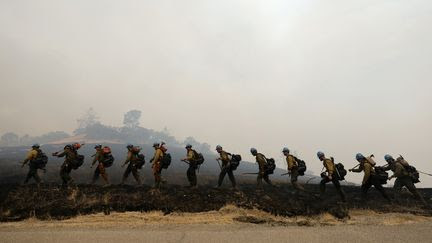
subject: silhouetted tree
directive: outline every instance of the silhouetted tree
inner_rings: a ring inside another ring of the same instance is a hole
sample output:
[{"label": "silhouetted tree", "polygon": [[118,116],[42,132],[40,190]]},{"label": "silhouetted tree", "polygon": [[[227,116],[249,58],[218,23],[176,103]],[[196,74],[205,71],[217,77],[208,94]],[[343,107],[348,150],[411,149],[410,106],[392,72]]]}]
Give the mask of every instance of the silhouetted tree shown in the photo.
[{"label": "silhouetted tree", "polygon": [[32,142],[32,137],[29,136],[31,135],[26,134],[19,139],[19,144],[22,145],[30,145]]},{"label": "silhouetted tree", "polygon": [[187,137],[183,143],[183,145],[190,144],[197,150],[201,151],[202,152],[209,152],[210,150],[210,145],[206,143],[201,143],[199,142],[194,138],[190,136],[188,137]]},{"label": "silhouetted tree", "polygon": [[84,133],[85,128],[100,123],[99,121],[99,117],[98,117],[96,112],[93,108],[89,108],[84,115],[77,119],[78,124],[78,128],[73,132],[76,134],[80,134]]},{"label": "silhouetted tree", "polygon": [[12,132],[7,132],[9,133],[5,133],[0,139],[0,143],[4,146],[14,146],[19,145],[19,136],[16,134]]},{"label": "silhouetted tree", "polygon": [[100,122],[98,120],[99,118],[96,112],[93,108],[89,108],[86,112],[81,118],[77,119],[78,124],[78,128],[84,128],[88,126],[93,125]]},{"label": "silhouetted tree", "polygon": [[139,125],[139,121],[141,117],[141,111],[137,110],[129,110],[124,116],[123,124],[127,127],[130,128],[137,128]]}]

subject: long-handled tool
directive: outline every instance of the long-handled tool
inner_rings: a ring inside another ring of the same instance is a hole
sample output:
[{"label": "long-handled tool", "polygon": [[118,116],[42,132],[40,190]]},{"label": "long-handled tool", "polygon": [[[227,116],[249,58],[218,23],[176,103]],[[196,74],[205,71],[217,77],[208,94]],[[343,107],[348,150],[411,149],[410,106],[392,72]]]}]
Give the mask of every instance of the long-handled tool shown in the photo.
[{"label": "long-handled tool", "polygon": [[305,184],[310,184],[308,183],[317,177],[312,177],[308,180],[307,180]]},{"label": "long-handled tool", "polygon": [[191,163],[184,160],[180,160],[183,162],[189,165],[191,165],[189,164]]},{"label": "long-handled tool", "polygon": [[215,160],[219,163],[218,164],[220,169],[222,172],[222,167],[218,159]]},{"label": "long-handled tool", "polygon": [[360,166],[360,164],[359,164],[354,167],[349,170],[352,170]]},{"label": "long-handled tool", "polygon": [[432,176],[432,174],[426,173],[421,171],[417,171],[420,173],[425,175]]}]

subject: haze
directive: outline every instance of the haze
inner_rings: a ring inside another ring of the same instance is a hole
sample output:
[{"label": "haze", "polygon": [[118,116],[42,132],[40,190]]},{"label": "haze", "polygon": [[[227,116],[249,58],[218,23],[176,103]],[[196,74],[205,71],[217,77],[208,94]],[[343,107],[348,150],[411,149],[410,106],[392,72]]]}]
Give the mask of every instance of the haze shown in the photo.
[{"label": "haze", "polygon": [[[385,153],[402,154],[419,169],[431,172],[432,105],[432,60],[432,3],[428,1],[380,1],[374,0],[352,1],[314,1],[310,0],[284,1],[223,0],[219,1],[196,0],[172,1],[4,1],[0,2],[0,134],[11,131],[21,134],[36,135],[55,130],[73,131],[76,127],[76,118],[92,106],[105,124],[120,125],[125,112],[131,109],[143,110],[142,126],[162,130],[165,126],[179,139],[192,135],[201,141],[223,145],[226,150],[243,154],[245,159],[253,160],[248,149],[253,146],[268,156],[278,159],[279,166],[285,168],[280,151],[285,145],[307,161],[310,169],[319,174],[322,165],[314,155],[320,149],[350,167],[356,165],[354,153],[375,154],[381,164]],[[422,176],[423,186],[432,186],[432,179]],[[349,175],[348,180],[360,182],[360,176]]]}]

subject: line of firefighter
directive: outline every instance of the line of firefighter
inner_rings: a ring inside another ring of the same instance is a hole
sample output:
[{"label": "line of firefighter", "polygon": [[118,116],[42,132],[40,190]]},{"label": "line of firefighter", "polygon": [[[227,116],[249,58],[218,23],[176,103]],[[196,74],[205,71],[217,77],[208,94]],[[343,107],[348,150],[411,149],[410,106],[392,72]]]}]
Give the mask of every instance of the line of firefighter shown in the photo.
[{"label": "line of firefighter", "polygon": [[[423,204],[428,205],[414,185],[415,181],[409,171],[409,164],[401,157],[395,159],[390,155],[385,155],[384,159],[388,164],[381,167],[376,166],[373,155],[366,157],[358,153],[355,158],[360,164],[348,171],[357,173],[364,172],[361,188],[361,195],[363,200],[366,200],[368,190],[373,186],[381,193],[384,198],[390,202],[391,200],[382,186],[385,182],[377,175],[377,171],[385,172],[391,170],[393,174],[389,179],[397,178],[394,184],[394,189],[399,197],[404,186],[411,192],[416,199],[420,200]],[[345,194],[340,185],[340,181],[345,179],[346,171],[341,164],[335,164],[333,157],[327,158],[324,153],[320,151],[317,154],[318,159],[323,162],[323,170],[326,169],[321,175],[320,190],[319,199],[324,196],[327,183],[332,182],[342,201],[346,200]],[[63,186],[68,186],[74,183],[70,175],[73,168],[72,161],[80,160],[84,160],[84,156],[77,154],[82,145],[78,143],[65,146],[63,152],[56,152],[51,155],[58,157],[65,157],[65,160],[60,169],[60,176],[63,182]],[[126,161],[122,165],[122,167],[128,165],[123,175],[121,184],[124,184],[131,172],[139,186],[141,182],[139,171],[144,163],[144,156],[140,153],[140,148],[128,143],[127,148],[128,152]],[[233,159],[235,155],[225,152],[221,146],[217,145],[216,150],[220,156],[217,160],[219,164],[221,171],[219,176],[217,188],[221,187],[227,173],[233,188],[236,188],[236,181],[234,176]],[[303,174],[304,170],[299,166],[302,161],[291,154],[289,149],[285,147],[282,152],[286,158],[288,173],[290,177],[291,184],[297,193],[309,193],[298,182],[298,177]],[[167,150],[164,142],[152,144],[155,151],[151,160],[154,179],[154,187],[159,189],[162,183],[166,182],[161,175],[163,164],[163,159],[166,154]],[[92,167],[98,163],[93,176],[92,183],[93,185],[101,175],[105,183],[105,186],[109,185],[108,174],[107,176],[104,154],[110,154],[111,152],[108,147],[103,147],[100,144],[95,146],[96,153],[93,157]],[[29,166],[29,170],[24,183],[26,184],[33,177],[39,186],[41,180],[36,172],[41,167],[34,162],[45,156],[38,144],[34,144],[22,164],[23,168],[28,162]],[[187,150],[186,157],[181,160],[188,164],[187,177],[191,188],[197,188],[197,180],[196,171],[199,167],[199,162],[196,160],[203,156],[193,149],[189,143],[185,148]],[[257,185],[259,190],[263,189],[262,180],[272,186],[274,186],[268,176],[274,172],[268,169],[270,159],[267,159],[262,153],[258,153],[257,149],[251,148],[250,153],[255,156],[260,170],[257,174]],[[202,157],[201,164],[204,160]]]}]

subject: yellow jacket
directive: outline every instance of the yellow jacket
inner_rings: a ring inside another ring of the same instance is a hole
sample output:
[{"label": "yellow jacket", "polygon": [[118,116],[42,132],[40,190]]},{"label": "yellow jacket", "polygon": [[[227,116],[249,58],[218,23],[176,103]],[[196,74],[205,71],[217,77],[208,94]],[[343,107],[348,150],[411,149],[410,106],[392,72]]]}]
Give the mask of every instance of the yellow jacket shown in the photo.
[{"label": "yellow jacket", "polygon": [[324,158],[323,163],[323,164],[326,169],[326,171],[330,177],[331,176],[334,174],[335,170],[335,166],[332,160],[327,158]]},{"label": "yellow jacket", "polygon": [[229,163],[230,163],[230,158],[227,152],[223,151],[221,151],[220,154],[220,160],[222,161],[222,165],[225,166]]},{"label": "yellow jacket", "polygon": [[259,152],[256,156],[256,162],[258,163],[260,172],[265,171],[265,167],[267,163],[267,161],[264,155],[260,153]]},{"label": "yellow jacket", "polygon": [[137,160],[137,155],[131,151],[128,151],[127,157],[125,163],[126,164],[130,162],[131,163],[135,163]]},{"label": "yellow jacket", "polygon": [[286,161],[288,166],[288,171],[291,171],[295,166],[296,168],[297,164],[295,160],[293,155],[289,155],[286,157]]},{"label": "yellow jacket", "polygon": [[402,177],[409,176],[409,174],[405,168],[401,163],[397,162],[396,162],[394,166],[394,177],[398,178]]},{"label": "yellow jacket", "polygon": [[61,153],[56,155],[58,157],[65,157],[65,163],[68,163],[76,159],[77,157],[77,152],[71,149],[67,148]]},{"label": "yellow jacket", "polygon": [[191,150],[187,152],[187,156],[186,160],[190,162],[193,162],[195,155],[194,151],[192,150]]},{"label": "yellow jacket", "polygon": [[37,155],[38,155],[38,151],[35,149],[30,150],[27,154],[27,156],[25,160],[24,159],[24,164],[25,164],[30,161],[36,159]]},{"label": "yellow jacket", "polygon": [[159,163],[161,162],[163,155],[163,151],[159,148],[157,149],[156,149],[154,154],[153,161],[154,164]]},{"label": "yellow jacket", "polygon": [[102,161],[103,163],[104,155],[103,157],[103,152],[102,150],[98,150],[98,152],[97,150],[93,160],[92,165],[93,165],[97,162],[101,163]]},{"label": "yellow jacket", "polygon": [[362,171],[364,171],[364,175],[363,179],[362,184],[366,184],[368,180],[369,180],[371,176],[374,172],[374,168],[373,167],[369,162],[364,162],[366,163],[362,163],[358,169],[352,169],[352,172],[354,172],[358,173]]}]

